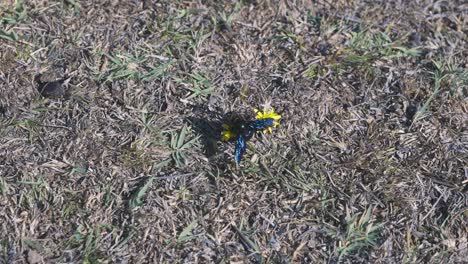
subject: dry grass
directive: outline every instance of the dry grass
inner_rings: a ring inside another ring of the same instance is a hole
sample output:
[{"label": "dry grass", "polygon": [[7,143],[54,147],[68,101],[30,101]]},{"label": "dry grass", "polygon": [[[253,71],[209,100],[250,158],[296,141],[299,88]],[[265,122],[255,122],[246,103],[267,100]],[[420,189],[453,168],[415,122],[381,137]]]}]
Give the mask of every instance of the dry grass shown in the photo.
[{"label": "dry grass", "polygon": [[[56,1],[1,1],[0,6],[0,263],[431,263],[464,263],[468,252],[467,193],[468,184],[467,29],[466,5],[459,1],[305,1],[206,1],[88,1],[68,0]],[[233,164],[233,145],[218,142],[222,121],[230,115],[253,115],[252,108],[272,105],[283,117],[280,127],[271,135],[252,139],[240,168]],[[50,86],[39,88],[38,81]]]}]

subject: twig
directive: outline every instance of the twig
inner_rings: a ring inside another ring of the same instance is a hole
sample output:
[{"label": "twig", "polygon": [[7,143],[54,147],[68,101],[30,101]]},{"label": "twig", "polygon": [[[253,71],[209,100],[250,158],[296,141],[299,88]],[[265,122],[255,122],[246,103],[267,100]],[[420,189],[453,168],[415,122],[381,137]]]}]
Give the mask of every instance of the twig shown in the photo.
[{"label": "twig", "polygon": [[183,177],[190,176],[194,174],[192,173],[187,173],[183,174],[179,174],[167,176],[155,177],[154,180],[167,180]]},{"label": "twig", "polygon": [[426,218],[434,211],[436,206],[439,202],[443,196],[442,193],[436,202],[435,202],[427,214],[422,218],[420,222],[423,223]]}]

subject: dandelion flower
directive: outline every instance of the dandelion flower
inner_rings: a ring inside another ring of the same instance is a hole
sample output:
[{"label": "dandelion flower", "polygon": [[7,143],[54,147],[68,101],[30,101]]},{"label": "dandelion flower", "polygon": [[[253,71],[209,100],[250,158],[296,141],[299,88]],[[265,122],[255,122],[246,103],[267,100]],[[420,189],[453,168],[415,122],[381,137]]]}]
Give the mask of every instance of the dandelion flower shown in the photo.
[{"label": "dandelion flower", "polygon": [[221,131],[222,141],[229,141],[237,137],[237,134],[233,131],[233,127],[232,126],[227,124],[223,124],[222,127],[226,130]]}]

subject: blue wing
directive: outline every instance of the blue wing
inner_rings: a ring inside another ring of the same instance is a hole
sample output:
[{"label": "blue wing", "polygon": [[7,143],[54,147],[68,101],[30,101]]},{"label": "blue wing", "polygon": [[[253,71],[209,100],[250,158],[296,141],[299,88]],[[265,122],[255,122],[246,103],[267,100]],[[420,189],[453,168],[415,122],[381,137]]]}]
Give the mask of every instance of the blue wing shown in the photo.
[{"label": "blue wing", "polygon": [[246,150],[246,141],[244,135],[240,134],[239,134],[236,140],[235,145],[235,160],[237,164],[240,164],[241,159]]},{"label": "blue wing", "polygon": [[249,128],[255,131],[259,131],[269,127],[273,127],[274,125],[274,119],[270,118],[265,118],[267,119],[262,119],[256,120],[252,122],[249,124]]}]

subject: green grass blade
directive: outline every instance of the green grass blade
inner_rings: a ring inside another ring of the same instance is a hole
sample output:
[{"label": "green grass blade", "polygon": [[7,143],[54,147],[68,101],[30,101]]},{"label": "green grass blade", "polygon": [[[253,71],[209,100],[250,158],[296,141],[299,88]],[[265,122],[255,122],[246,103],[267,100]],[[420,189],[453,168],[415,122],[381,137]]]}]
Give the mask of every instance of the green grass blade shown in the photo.
[{"label": "green grass blade", "polygon": [[198,221],[196,220],[194,220],[185,228],[183,230],[180,234],[178,238],[177,239],[177,243],[180,243],[185,241],[189,239],[190,237],[190,233],[197,227],[198,223]]},{"label": "green grass blade", "polygon": [[183,145],[187,132],[187,128],[188,127],[184,126],[181,131],[178,137],[178,139],[176,147],[178,149],[180,149]]},{"label": "green grass blade", "polygon": [[5,30],[0,29],[0,38],[1,38],[14,42],[18,41],[19,39],[18,35],[14,32],[13,31],[9,33],[10,32],[3,31]]},{"label": "green grass blade", "polygon": [[152,177],[150,177],[145,185],[137,192],[135,196],[130,202],[130,206],[132,209],[137,207],[143,204],[142,199],[145,195],[151,186],[153,182],[154,178],[154,176]]}]

